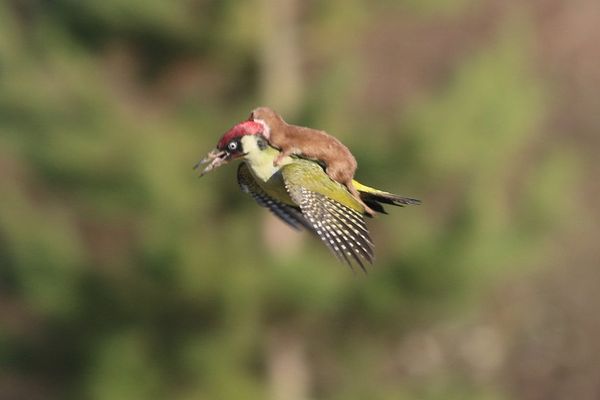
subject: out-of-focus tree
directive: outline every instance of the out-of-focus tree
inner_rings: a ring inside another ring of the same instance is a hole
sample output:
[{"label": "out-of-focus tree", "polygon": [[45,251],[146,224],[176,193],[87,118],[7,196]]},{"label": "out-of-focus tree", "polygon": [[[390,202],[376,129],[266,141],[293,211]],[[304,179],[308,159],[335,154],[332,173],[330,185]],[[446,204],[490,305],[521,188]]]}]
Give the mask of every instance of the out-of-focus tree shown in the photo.
[{"label": "out-of-focus tree", "polygon": [[[471,311],[496,279],[543,259],[544,242],[570,211],[568,196],[578,172],[572,151],[543,140],[552,88],[536,73],[532,26],[526,10],[514,5],[486,25],[496,2],[369,2],[336,0],[327,2],[213,1],[11,1],[0,6],[0,397],[123,399],[174,398],[262,399],[270,395],[335,399],[388,398],[501,398],[500,385],[483,385],[443,359],[440,342],[426,335],[414,340],[415,333]],[[223,130],[244,117],[260,101],[275,102],[296,122],[326,129],[349,144],[360,162],[359,178],[366,182],[425,200],[422,207],[395,210],[371,223],[379,258],[366,278],[342,268],[316,241],[307,240],[279,255],[258,234],[263,211],[237,189],[234,167],[222,168],[198,182],[191,169],[197,157],[210,149]],[[405,77],[392,68],[400,57]],[[425,371],[426,379],[414,378],[411,371]],[[422,72],[423,59],[437,66]],[[496,343],[484,334],[474,337]],[[410,366],[401,364],[411,354]]]}]

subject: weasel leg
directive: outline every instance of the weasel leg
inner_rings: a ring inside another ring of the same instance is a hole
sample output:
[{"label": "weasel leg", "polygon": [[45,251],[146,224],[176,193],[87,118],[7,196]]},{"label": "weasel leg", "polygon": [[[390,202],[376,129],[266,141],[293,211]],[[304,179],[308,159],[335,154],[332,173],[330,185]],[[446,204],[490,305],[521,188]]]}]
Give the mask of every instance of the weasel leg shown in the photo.
[{"label": "weasel leg", "polygon": [[353,176],[356,169],[356,163],[352,157],[352,163],[329,162],[326,171],[327,175],[332,179],[344,185],[358,202],[364,207],[365,213],[371,216],[374,216],[376,212],[372,209],[362,200],[358,191],[352,183]]},{"label": "weasel leg", "polygon": [[273,166],[279,166],[285,157],[292,155],[294,152],[292,148],[288,149],[286,149],[282,150],[274,160],[273,162]]},{"label": "weasel leg", "polygon": [[357,189],[353,185],[351,180],[347,182],[346,181],[345,185],[354,197],[364,208],[366,213],[372,217],[374,217],[376,213],[373,209],[372,209],[361,199],[360,194]]}]

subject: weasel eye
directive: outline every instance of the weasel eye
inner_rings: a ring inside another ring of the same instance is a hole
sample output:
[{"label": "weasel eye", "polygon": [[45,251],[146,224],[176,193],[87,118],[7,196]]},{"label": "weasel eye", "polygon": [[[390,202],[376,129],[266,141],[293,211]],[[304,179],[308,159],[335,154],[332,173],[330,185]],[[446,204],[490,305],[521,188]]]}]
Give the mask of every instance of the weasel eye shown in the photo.
[{"label": "weasel eye", "polygon": [[234,141],[233,141],[228,144],[228,149],[231,151],[235,151],[237,149],[238,145],[238,143]]}]

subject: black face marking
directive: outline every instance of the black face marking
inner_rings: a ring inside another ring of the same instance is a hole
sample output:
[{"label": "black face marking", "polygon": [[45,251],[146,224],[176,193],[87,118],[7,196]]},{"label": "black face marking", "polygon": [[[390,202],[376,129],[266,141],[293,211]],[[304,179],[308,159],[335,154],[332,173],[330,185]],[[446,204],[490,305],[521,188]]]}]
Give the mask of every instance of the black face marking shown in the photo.
[{"label": "black face marking", "polygon": [[227,153],[227,157],[228,159],[235,158],[241,154],[242,152],[242,144],[240,139],[239,137],[233,139],[226,144],[223,150]]},{"label": "black face marking", "polygon": [[260,137],[257,140],[257,145],[258,147],[261,151],[265,150],[268,146],[268,145],[265,139],[264,139]]}]

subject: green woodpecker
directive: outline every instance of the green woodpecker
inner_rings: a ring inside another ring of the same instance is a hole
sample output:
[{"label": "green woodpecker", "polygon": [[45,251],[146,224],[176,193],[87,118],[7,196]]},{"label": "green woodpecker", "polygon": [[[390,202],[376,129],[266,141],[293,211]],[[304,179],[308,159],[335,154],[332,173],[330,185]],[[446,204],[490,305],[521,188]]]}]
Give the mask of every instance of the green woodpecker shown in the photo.
[{"label": "green woodpecker", "polygon": [[379,213],[386,213],[382,204],[401,206],[419,204],[419,200],[399,196],[363,185],[354,180],[353,184],[360,194],[362,202],[358,201],[348,190],[346,186],[330,178],[321,164],[316,161],[305,159],[295,156],[286,156],[279,160],[280,151],[270,145],[263,135],[264,125],[250,120],[235,126],[222,136],[216,148],[197,164],[195,168],[208,164],[201,173],[202,175],[234,159],[244,159],[238,168],[237,177],[241,190],[251,195],[259,205],[267,208],[290,226],[298,230],[304,228],[316,235],[327,245],[337,258],[351,266],[354,261],[365,271],[364,261],[371,263],[374,257],[374,247],[363,217],[371,215],[365,211],[364,203]]}]

